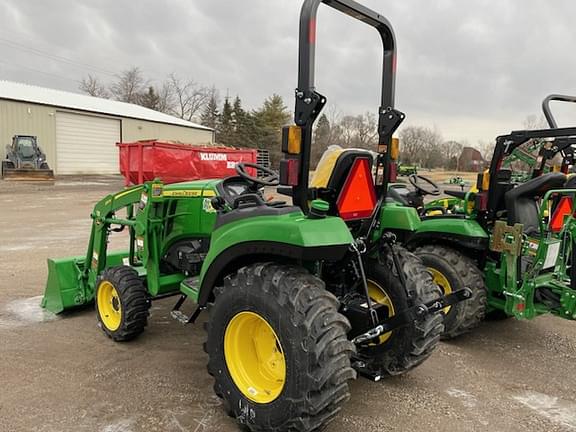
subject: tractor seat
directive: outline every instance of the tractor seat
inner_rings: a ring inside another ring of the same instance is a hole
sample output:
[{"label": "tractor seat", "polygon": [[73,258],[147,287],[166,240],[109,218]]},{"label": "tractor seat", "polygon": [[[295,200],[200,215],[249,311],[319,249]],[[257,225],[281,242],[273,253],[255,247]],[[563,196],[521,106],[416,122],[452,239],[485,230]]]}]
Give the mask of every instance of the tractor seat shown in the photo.
[{"label": "tractor seat", "polygon": [[23,159],[32,159],[35,155],[36,157],[36,152],[34,148],[30,145],[26,145],[20,144],[18,150],[20,154]]},{"label": "tractor seat", "polygon": [[566,177],[563,173],[553,172],[532,179],[516,187],[505,193],[505,202],[508,213],[508,224],[511,225],[518,223],[523,224],[525,233],[529,235],[537,235],[539,232],[539,211],[537,202],[537,198],[542,196],[549,190],[562,188],[566,181]]},{"label": "tractor seat", "polygon": [[367,158],[371,168],[373,164],[373,156],[371,152],[367,150],[357,149],[344,149],[334,146],[330,146],[325,152],[319,161],[313,176],[310,182],[310,186],[314,188],[332,189],[338,191],[340,190],[345,180],[347,175],[357,157]]},{"label": "tractor seat", "polygon": [[310,183],[311,187],[316,189],[318,198],[322,199],[328,202],[330,206],[328,214],[337,216],[341,216],[338,211],[337,204],[339,196],[342,191],[353,166],[357,159],[367,159],[370,170],[372,169],[374,159],[372,153],[366,150],[358,149],[342,149],[334,146],[330,148],[325,152],[320,160]]}]

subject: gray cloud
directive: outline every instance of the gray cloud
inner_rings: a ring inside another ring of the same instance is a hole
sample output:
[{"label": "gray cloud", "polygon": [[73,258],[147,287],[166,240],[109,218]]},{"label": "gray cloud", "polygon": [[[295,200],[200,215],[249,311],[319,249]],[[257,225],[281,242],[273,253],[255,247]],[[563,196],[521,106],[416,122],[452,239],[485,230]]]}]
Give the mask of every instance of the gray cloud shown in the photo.
[{"label": "gray cloud", "polygon": [[[159,81],[172,71],[241,96],[247,105],[256,106],[273,91],[282,94],[290,107],[296,80],[297,34],[300,0],[218,0],[126,1],[4,0],[0,5],[0,78],[75,91],[82,76],[92,73],[105,80],[111,79],[110,74],[133,65],[141,67],[148,76]],[[576,11],[576,2],[569,0],[476,0],[409,0],[399,1],[363,0],[364,4],[386,15],[394,25],[398,42],[397,107],[408,114],[407,124],[422,124],[438,127],[446,138],[467,139],[471,143],[520,127],[527,114],[538,113],[540,100],[552,91],[576,94],[574,47],[576,40],[572,26]],[[378,38],[371,29],[325,8],[319,14],[317,86],[343,113],[374,111],[378,105],[381,55]],[[59,57],[60,61],[40,55],[5,41],[9,41]],[[562,111],[561,121],[570,122],[576,108]],[[72,59],[74,63],[66,63],[61,58]]]}]

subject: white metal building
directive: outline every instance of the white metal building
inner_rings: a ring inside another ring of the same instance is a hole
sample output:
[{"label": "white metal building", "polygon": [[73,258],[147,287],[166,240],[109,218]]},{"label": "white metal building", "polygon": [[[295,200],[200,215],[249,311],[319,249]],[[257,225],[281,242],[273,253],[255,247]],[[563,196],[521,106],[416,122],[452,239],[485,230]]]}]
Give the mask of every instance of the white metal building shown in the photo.
[{"label": "white metal building", "polygon": [[117,142],[126,142],[149,139],[169,140],[198,145],[213,145],[214,133],[212,129],[143,107],[136,105],[79,94],[0,80],[0,158],[5,159],[5,145],[10,143],[13,135],[34,135],[38,137],[39,145],[46,154],[48,163],[57,175],[74,174],[114,174],[119,172]]}]

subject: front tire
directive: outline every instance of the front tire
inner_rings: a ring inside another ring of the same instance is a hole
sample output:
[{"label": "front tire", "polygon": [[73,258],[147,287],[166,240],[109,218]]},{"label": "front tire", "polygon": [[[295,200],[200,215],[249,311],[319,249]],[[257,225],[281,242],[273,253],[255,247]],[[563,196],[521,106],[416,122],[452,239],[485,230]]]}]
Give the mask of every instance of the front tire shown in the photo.
[{"label": "front tire", "polygon": [[96,281],[96,290],[95,294],[98,325],[109,337],[116,341],[128,341],[142,333],[146,325],[149,312],[150,303],[146,289],[136,270],[128,266],[119,266],[109,268],[103,271]]},{"label": "front tire", "polygon": [[[440,313],[427,315],[422,319],[391,331],[381,336],[375,343],[359,348],[359,359],[364,364],[368,373],[373,376],[386,375],[398,375],[406,372],[418,366],[428,358],[437,346],[444,329],[443,318]],[[397,255],[407,286],[405,291],[390,253],[380,257],[380,260],[368,260],[365,267],[368,281],[369,293],[372,301],[388,306],[388,318],[416,304],[428,303],[440,297],[441,293],[419,258],[402,247],[394,244],[393,249]]]},{"label": "front tire", "polygon": [[2,162],[1,171],[0,175],[4,176],[5,172],[9,169],[11,169],[15,168],[15,167],[14,163],[8,160],[3,160]]},{"label": "front tire", "polygon": [[209,356],[208,371],[215,378],[214,391],[223,400],[228,413],[251,431],[318,431],[333,419],[349,396],[348,381],[356,376],[349,362],[355,347],[345,337],[349,329],[348,319],[338,313],[339,301],[324,288],[324,283],[301,267],[266,263],[245,267],[224,280],[224,287],[216,287],[214,303],[209,305],[209,318],[205,348]]},{"label": "front tire", "polygon": [[434,277],[435,282],[440,286],[445,294],[468,287],[472,292],[472,296],[468,299],[455,304],[447,308],[445,322],[445,331],[442,339],[451,339],[466,333],[478,326],[485,316],[487,304],[487,291],[484,281],[484,277],[473,260],[461,253],[449,247],[434,245],[426,245],[414,251],[422,260]]}]

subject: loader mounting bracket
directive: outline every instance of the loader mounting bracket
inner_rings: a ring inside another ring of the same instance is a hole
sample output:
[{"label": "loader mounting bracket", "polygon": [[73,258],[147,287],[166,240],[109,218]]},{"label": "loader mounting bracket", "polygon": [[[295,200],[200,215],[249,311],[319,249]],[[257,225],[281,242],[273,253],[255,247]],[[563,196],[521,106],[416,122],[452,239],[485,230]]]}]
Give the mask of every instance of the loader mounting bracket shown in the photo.
[{"label": "loader mounting bracket", "polygon": [[505,221],[496,221],[494,227],[493,235],[492,235],[490,243],[490,250],[497,252],[508,252],[515,256],[520,256],[522,249],[522,240],[523,224],[516,224],[513,226],[508,226]]}]

